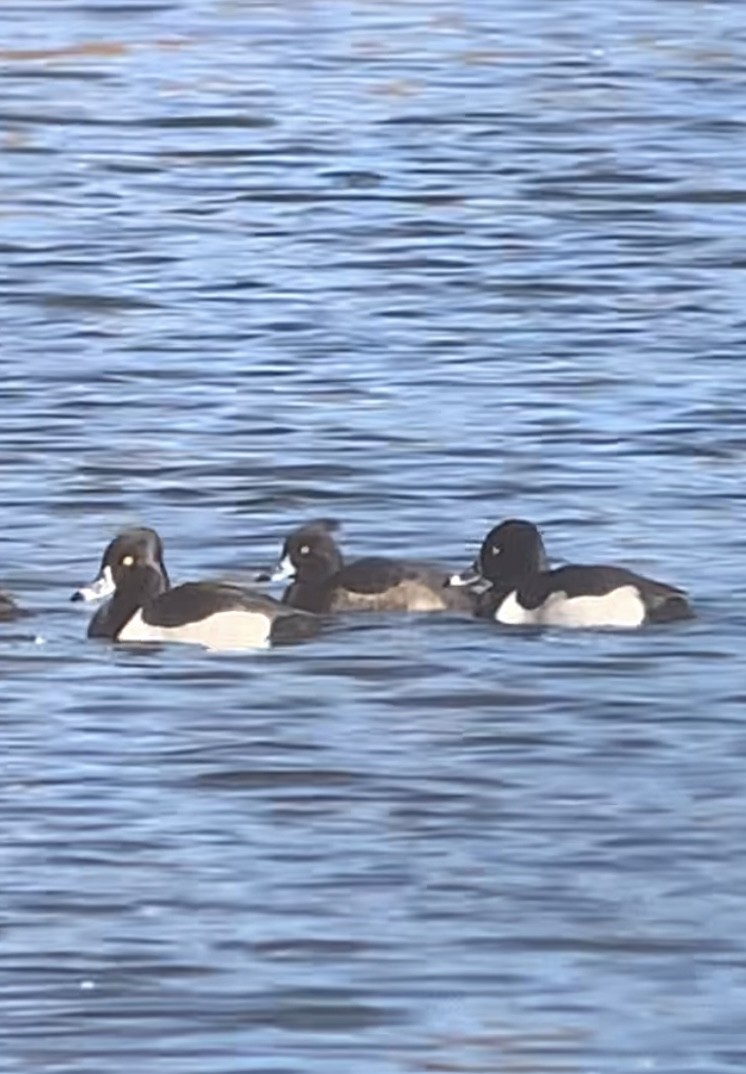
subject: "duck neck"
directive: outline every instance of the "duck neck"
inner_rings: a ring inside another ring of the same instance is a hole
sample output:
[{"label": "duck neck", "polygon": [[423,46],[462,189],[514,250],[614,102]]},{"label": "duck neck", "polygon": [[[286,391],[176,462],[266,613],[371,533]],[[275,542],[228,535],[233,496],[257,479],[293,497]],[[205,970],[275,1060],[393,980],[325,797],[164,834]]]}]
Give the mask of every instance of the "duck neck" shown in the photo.
[{"label": "duck neck", "polygon": [[168,588],[166,581],[159,571],[150,566],[129,569],[127,576],[120,581],[115,592],[107,604],[93,619],[88,635],[116,639],[121,631],[137,612],[143,609]]},{"label": "duck neck", "polygon": [[295,581],[285,591],[282,598],[282,603],[287,604],[297,609],[318,614],[327,610],[329,597],[329,588],[325,581],[312,581],[314,582]]},{"label": "duck neck", "polygon": [[284,593],[283,602],[302,610],[319,614],[328,610],[334,577],[342,570],[344,563],[343,557],[337,546],[333,546],[325,549],[323,554],[311,556],[304,560],[295,580]]}]

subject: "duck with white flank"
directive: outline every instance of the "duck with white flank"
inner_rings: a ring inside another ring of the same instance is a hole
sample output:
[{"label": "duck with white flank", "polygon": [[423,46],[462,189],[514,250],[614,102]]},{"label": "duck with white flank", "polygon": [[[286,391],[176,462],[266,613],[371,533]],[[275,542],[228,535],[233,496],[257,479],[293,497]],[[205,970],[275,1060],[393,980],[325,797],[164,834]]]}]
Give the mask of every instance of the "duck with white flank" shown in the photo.
[{"label": "duck with white flank", "polygon": [[683,591],[672,586],[649,579],[623,567],[596,565],[570,565],[548,570],[541,534],[531,522],[509,519],[494,528],[486,535],[472,570],[451,576],[447,585],[481,588],[479,614],[509,625],[536,626],[636,628],[647,623],[660,623],[692,618],[694,614]]},{"label": "duck with white flank", "polygon": [[314,632],[317,626],[315,617],[292,609],[264,594],[227,584],[206,582],[187,583],[171,588],[164,563],[162,541],[154,530],[142,527],[126,531],[113,539],[104,551],[98,576],[92,584],[75,591],[72,600],[95,600],[108,597],[108,602],[96,612],[89,625],[88,636],[122,642],[177,642],[197,644],[212,650],[232,650],[264,648],[276,641],[290,641]]}]

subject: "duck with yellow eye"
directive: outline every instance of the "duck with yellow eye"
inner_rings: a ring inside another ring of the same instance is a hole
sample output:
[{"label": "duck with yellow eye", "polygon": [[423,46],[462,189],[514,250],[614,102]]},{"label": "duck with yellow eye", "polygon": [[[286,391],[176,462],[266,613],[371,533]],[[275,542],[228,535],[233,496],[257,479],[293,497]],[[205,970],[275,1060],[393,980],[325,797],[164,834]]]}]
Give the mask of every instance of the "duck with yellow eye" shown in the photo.
[{"label": "duck with yellow eye", "polygon": [[88,628],[88,637],[127,643],[174,642],[197,644],[209,649],[225,651],[268,647],[273,642],[294,640],[315,631],[316,617],[283,605],[264,594],[223,583],[201,582],[187,583],[171,588],[163,559],[163,542],[154,530],[143,527],[125,531],[112,540],[104,551],[98,576],[93,583],[76,591],[71,599],[88,601],[109,598],[93,617]]},{"label": "duck with yellow eye", "polygon": [[444,588],[450,572],[437,564],[370,555],[347,564],[333,535],[340,526],[335,520],[319,519],[294,529],[284,542],[281,559],[273,572],[262,572],[255,581],[291,581],[282,598],[284,604],[313,613],[344,612],[448,612],[473,614],[478,603],[471,592]]}]

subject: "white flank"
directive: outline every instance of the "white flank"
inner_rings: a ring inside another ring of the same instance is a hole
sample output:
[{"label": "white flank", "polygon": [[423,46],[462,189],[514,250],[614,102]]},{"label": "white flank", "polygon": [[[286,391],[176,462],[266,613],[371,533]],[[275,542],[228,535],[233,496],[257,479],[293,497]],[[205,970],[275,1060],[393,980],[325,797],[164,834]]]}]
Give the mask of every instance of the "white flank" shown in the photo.
[{"label": "white flank", "polygon": [[527,610],[517,601],[516,591],[512,591],[500,604],[495,614],[495,618],[498,622],[508,625],[534,625],[540,623],[539,609]]},{"label": "white flank", "polygon": [[633,584],[619,587],[604,595],[569,597],[562,591],[552,593],[542,605],[529,611],[521,606],[514,591],[500,604],[495,617],[499,622],[509,625],[541,625],[574,628],[605,627],[630,629],[638,627],[645,621],[645,607],[637,589]]},{"label": "white flank", "polygon": [[141,609],[134,615],[120,632],[117,640],[130,643],[147,641],[166,643],[172,642],[201,645],[207,649],[217,651],[232,651],[265,648],[269,647],[271,621],[267,615],[240,609],[235,609],[216,613],[201,620],[174,627],[162,627],[149,624],[143,620]]}]

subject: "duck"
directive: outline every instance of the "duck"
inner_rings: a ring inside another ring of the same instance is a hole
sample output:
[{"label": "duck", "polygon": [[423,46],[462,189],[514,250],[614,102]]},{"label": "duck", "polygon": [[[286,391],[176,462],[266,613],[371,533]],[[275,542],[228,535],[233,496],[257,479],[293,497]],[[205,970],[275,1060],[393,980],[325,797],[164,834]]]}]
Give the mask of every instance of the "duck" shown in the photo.
[{"label": "duck", "polygon": [[570,565],[549,569],[541,533],[532,522],[509,518],[490,530],[483,542],[473,568],[449,578],[448,586],[482,587],[477,614],[507,625],[528,626],[635,628],[651,623],[663,623],[693,618],[694,614],[684,590],[651,579],[620,566],[596,565]]},{"label": "duck", "polygon": [[125,643],[174,642],[197,644],[211,650],[234,650],[266,648],[273,642],[294,640],[313,632],[316,624],[315,616],[289,608],[265,594],[230,584],[214,582],[189,582],[172,588],[164,562],[163,542],[156,531],[146,527],[137,527],[120,533],[107,546],[103,554],[98,575],[94,582],[75,591],[71,599],[75,601],[90,601],[109,598],[90,620],[87,637]]},{"label": "duck", "polygon": [[27,611],[19,606],[10,595],[0,590],[0,622],[7,622],[26,617],[31,614]]},{"label": "duck", "polygon": [[284,541],[280,561],[272,572],[261,572],[256,581],[290,581],[282,597],[283,604],[317,614],[336,612],[465,612],[473,615],[477,602],[475,593],[445,588],[449,573],[443,568],[427,563],[376,556],[365,557],[346,564],[334,535],[339,529],[339,523],[332,519],[317,519],[294,529]]}]

